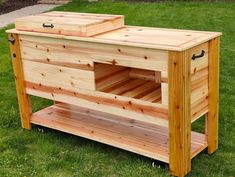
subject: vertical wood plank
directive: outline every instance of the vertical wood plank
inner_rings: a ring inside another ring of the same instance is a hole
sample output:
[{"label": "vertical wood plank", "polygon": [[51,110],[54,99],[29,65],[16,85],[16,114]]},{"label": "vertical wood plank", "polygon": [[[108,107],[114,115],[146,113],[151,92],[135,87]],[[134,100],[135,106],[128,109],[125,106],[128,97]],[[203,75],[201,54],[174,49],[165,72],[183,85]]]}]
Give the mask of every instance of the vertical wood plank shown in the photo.
[{"label": "vertical wood plank", "polygon": [[219,99],[219,56],[220,38],[216,38],[209,41],[209,99],[208,97],[209,103],[209,111],[206,117],[206,130],[208,141],[208,153],[213,153],[218,147],[218,119]]},{"label": "vertical wood plank", "polygon": [[8,34],[8,38],[10,39],[14,39],[14,43],[9,43],[10,47],[11,54],[15,80],[17,93],[19,108],[21,119],[21,123],[23,128],[27,129],[31,129],[30,118],[30,117],[32,113],[31,105],[29,95],[26,94],[26,92],[24,84],[24,78],[22,66],[21,56],[20,49],[19,38],[17,34]]},{"label": "vertical wood plank", "polygon": [[190,91],[191,91],[190,86],[191,79],[190,72],[190,67],[191,59],[187,50],[183,52],[169,52],[168,69],[168,85],[169,89],[168,90],[169,96],[168,100],[169,104],[168,103],[169,111],[169,158],[170,174],[177,176],[183,176],[187,174],[191,169],[191,159],[190,155],[191,143],[191,127],[190,104],[190,98],[191,100]]}]

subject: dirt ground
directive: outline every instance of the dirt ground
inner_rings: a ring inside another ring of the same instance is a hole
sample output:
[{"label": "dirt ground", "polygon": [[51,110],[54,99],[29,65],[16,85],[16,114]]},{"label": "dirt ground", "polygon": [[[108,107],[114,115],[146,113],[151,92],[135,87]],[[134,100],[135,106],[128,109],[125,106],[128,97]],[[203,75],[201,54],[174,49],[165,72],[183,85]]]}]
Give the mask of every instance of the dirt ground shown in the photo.
[{"label": "dirt ground", "polygon": [[0,5],[0,14],[2,14],[10,12],[14,10],[15,10],[28,6],[32,5],[37,4],[37,0],[3,0],[5,1],[1,4]]}]

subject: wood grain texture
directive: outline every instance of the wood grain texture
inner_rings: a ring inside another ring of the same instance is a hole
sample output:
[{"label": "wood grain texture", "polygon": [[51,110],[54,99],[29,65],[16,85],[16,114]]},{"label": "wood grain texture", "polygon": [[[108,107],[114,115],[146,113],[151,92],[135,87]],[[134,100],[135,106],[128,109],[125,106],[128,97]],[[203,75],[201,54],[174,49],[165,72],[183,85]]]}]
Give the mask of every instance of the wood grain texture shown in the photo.
[{"label": "wood grain texture", "polygon": [[216,38],[210,41],[209,42],[209,99],[208,97],[209,103],[209,112],[208,112],[206,120],[207,120],[206,125],[207,131],[206,129],[208,140],[208,153],[213,153],[218,147],[218,121],[219,101],[219,59],[220,54],[219,50],[220,46],[220,38]]},{"label": "wood grain texture", "polygon": [[180,177],[186,175],[191,169],[190,149],[191,139],[191,114],[190,110],[191,106],[190,95],[191,76],[190,69],[189,50],[184,52],[170,52],[169,57],[168,74],[169,96],[169,138],[170,136],[169,143],[170,141],[169,147],[169,151],[170,173]]},{"label": "wood grain texture", "polygon": [[[164,162],[169,163],[169,154],[168,156],[169,146],[168,129],[164,127],[158,125],[148,124],[144,124],[140,122],[136,121],[132,121],[117,115],[109,114],[97,111],[91,110],[93,109],[79,107],[61,103],[49,107],[39,111],[33,114],[31,121],[34,124],[40,125],[83,137],[100,142],[136,153],[155,159],[160,160]],[[197,132],[192,132],[192,140],[191,147],[192,151],[190,157],[193,158],[197,154],[203,150],[207,145],[206,139],[205,135]]]},{"label": "wood grain texture", "polygon": [[[46,33],[58,34],[74,36],[81,36],[86,37],[94,35],[123,27],[124,27],[124,16],[120,15],[113,15],[97,14],[73,13],[65,12],[67,13],[61,12],[49,12],[37,15],[33,15],[19,18],[16,19],[15,22],[16,29],[26,31]],[[43,25],[50,25],[47,27]]]},{"label": "wood grain texture", "polygon": [[114,114],[128,118],[132,119],[132,121],[138,120],[144,122],[146,122],[163,126],[168,126],[168,111],[167,107],[162,105],[158,103],[154,103],[148,102],[142,100],[130,98],[122,96],[106,93],[96,91],[92,91],[83,89],[79,89],[77,92],[73,92],[60,88],[52,87],[43,85],[36,83],[26,82],[26,89],[27,93],[33,95],[57,101],[88,108],[106,113]]},{"label": "wood grain texture", "polygon": [[92,71],[83,70],[72,68],[60,66],[53,65],[42,63],[31,61],[26,60],[22,60],[23,66],[23,70],[25,77],[25,81],[30,82],[32,82],[43,85],[48,86],[64,89],[75,92],[80,89],[96,90],[95,89],[95,79],[94,72]]},{"label": "wood grain texture", "polygon": [[27,129],[31,129],[30,117],[31,117],[32,112],[30,100],[29,95],[27,95],[26,90],[24,83],[24,76],[22,62],[20,48],[19,42],[19,38],[17,34],[8,34],[8,38],[14,38],[15,42],[14,44],[9,43],[11,54],[15,80],[16,86],[17,95],[18,99],[19,108],[21,120],[21,124],[23,128]]},{"label": "wood grain texture", "polygon": [[8,33],[27,34],[25,35],[57,38],[57,39],[61,38],[79,41],[83,41],[107,44],[113,44],[123,46],[128,46],[162,50],[179,51],[183,51],[191,48],[201,44],[207,41],[216,37],[221,36],[221,33],[217,32],[194,31],[188,30],[181,30],[161,28],[154,28],[135,26],[126,26],[123,28],[119,29],[108,32],[103,34],[97,35],[90,37],[85,37],[67,36],[55,34],[51,34],[34,32],[22,31],[14,29],[12,30],[7,30]]},{"label": "wood grain texture", "polygon": [[168,53],[167,51],[137,48],[138,47],[123,46],[108,44],[110,45],[99,43],[78,41],[59,39],[50,38],[44,37],[32,36],[20,35],[21,47],[21,52],[23,59],[27,60],[31,60],[41,62],[45,62],[51,64],[70,66],[72,66],[83,69],[84,68],[91,68],[93,67],[92,63],[95,62],[114,65],[119,66],[123,66],[135,68],[145,69],[159,71],[167,71],[167,67]]}]

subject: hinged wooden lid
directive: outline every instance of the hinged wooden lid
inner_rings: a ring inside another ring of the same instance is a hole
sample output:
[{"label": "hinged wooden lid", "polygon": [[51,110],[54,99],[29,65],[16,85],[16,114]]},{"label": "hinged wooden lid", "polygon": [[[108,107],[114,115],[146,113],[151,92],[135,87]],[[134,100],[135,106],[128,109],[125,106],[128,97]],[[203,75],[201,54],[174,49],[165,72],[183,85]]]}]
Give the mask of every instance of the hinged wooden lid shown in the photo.
[{"label": "hinged wooden lid", "polygon": [[51,12],[41,14],[29,16],[16,19],[15,25],[17,30],[36,32],[49,33],[56,34],[60,34],[72,36],[88,37],[91,36],[112,30],[120,28],[124,26],[124,16],[122,15],[95,14],[66,12],[60,12],[55,11]]}]

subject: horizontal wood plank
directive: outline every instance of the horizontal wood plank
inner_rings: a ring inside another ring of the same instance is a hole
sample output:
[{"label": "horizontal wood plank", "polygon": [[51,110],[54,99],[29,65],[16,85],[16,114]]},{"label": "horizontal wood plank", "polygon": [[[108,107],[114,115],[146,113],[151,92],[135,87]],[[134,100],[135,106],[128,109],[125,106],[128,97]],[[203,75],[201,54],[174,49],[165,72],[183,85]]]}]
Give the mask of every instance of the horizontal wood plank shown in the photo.
[{"label": "horizontal wood plank", "polygon": [[37,83],[35,84],[49,86],[68,90],[73,92],[82,89],[95,90],[95,80],[94,73],[93,71],[89,71],[59,66],[35,62],[34,61],[22,60],[23,64],[23,70],[25,77],[25,81],[30,82]]},{"label": "horizontal wood plank", "polygon": [[42,85],[36,83],[26,82],[26,90],[28,94],[37,96],[57,101],[75,105],[89,108],[95,110],[118,115],[121,116],[132,119],[133,121],[137,120],[141,121],[160,125],[164,126],[168,126],[168,120],[167,122],[168,115],[168,111],[167,106],[164,106],[158,103],[153,103],[131,98],[96,91],[92,91],[80,89],[76,92],[72,92],[64,89]]},{"label": "horizontal wood plank", "polygon": [[29,60],[34,60],[46,62],[50,61],[59,63],[60,62],[64,64],[68,62],[77,65],[87,65],[91,62],[96,62],[100,63],[117,65],[135,68],[145,69],[157,71],[167,71],[168,52],[160,50],[144,49],[133,47],[122,46],[101,44],[89,42],[75,41],[66,40],[62,39],[57,39],[41,37],[34,36],[20,35],[21,46],[22,54],[22,58]]},{"label": "horizontal wood plank", "polygon": [[74,36],[81,36],[86,37],[113,30],[124,27],[124,16],[120,15],[108,15],[110,16],[99,14],[91,14],[89,15],[79,14],[75,17],[68,12],[64,13],[63,12],[58,15],[58,12],[47,12],[46,14],[36,15],[32,15],[24,17],[18,18],[15,21],[16,29],[25,31],[38,32],[53,34],[58,34]]},{"label": "horizontal wood plank", "polygon": [[[168,163],[169,162],[168,149],[168,129],[157,125],[151,126],[146,125],[139,122],[127,121],[121,117],[110,114],[106,114],[96,111],[91,110],[88,108],[83,108],[69,105],[61,104],[57,104],[34,113],[30,121],[35,124],[40,125],[58,130],[80,136],[116,147],[120,148],[136,153]],[[192,132],[191,154],[191,158],[192,158],[201,151],[206,148],[207,144],[205,135],[196,132]]]}]

